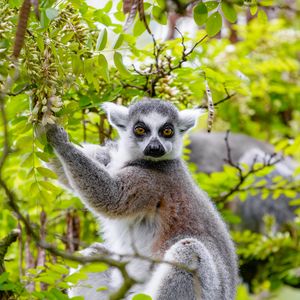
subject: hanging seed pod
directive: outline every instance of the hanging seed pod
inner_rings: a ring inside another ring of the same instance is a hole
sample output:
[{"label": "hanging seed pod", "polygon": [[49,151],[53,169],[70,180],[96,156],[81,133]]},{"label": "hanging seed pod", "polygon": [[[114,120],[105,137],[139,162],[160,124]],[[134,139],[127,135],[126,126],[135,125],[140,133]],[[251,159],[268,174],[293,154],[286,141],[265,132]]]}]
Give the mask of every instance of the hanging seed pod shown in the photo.
[{"label": "hanging seed pod", "polygon": [[16,60],[18,58],[24,42],[27,25],[30,13],[31,1],[29,0],[24,0],[24,1],[20,10],[19,17],[19,21],[17,27],[17,29],[13,51],[13,56]]},{"label": "hanging seed pod", "polygon": [[207,80],[205,80],[205,87],[207,98],[208,115],[207,124],[207,131],[210,132],[211,132],[212,127],[214,118],[214,113],[215,113],[214,109],[214,105],[210,88],[209,87]]}]

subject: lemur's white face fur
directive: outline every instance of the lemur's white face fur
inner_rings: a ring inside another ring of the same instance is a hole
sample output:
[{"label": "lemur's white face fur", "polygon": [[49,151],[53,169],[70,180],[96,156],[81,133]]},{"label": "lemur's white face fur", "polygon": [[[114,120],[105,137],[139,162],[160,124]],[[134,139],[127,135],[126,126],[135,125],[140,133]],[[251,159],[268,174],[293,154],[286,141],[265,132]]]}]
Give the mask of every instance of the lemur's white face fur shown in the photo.
[{"label": "lemur's white face fur", "polygon": [[182,135],[195,126],[196,122],[202,111],[199,109],[189,109],[180,111],[172,104],[168,102],[159,100],[143,100],[135,104],[128,107],[126,107],[109,102],[104,103],[102,107],[107,113],[110,124],[117,129],[120,136],[119,146],[128,159],[140,159],[161,160],[174,159],[180,157],[182,149]]}]

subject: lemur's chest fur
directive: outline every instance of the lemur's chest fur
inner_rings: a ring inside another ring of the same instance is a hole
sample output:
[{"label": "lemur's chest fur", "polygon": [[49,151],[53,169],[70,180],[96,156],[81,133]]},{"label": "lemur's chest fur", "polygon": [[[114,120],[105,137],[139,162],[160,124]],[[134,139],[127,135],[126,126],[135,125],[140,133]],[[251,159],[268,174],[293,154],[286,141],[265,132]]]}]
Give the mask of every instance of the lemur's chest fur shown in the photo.
[{"label": "lemur's chest fur", "polygon": [[[116,175],[119,179],[122,185],[121,189],[124,193],[125,200],[124,202],[127,206],[128,216],[116,219],[107,217],[101,217],[103,233],[107,244],[114,252],[125,254],[133,253],[136,248],[142,255],[153,256],[161,256],[164,252],[174,241],[174,239],[181,237],[188,231],[190,235],[199,231],[199,225],[195,217],[195,210],[199,208],[189,184],[189,191],[187,191],[186,177],[186,173],[180,160],[166,161],[156,163],[147,161],[137,161],[126,166],[119,171]],[[130,210],[146,204],[146,208],[138,214],[130,214]]]}]

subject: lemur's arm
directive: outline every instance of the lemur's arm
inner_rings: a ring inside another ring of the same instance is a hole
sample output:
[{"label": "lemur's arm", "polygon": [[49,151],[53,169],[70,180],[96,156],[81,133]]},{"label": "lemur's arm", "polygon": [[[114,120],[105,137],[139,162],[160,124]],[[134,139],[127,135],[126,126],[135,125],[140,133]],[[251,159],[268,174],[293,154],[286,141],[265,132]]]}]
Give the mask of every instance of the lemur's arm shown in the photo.
[{"label": "lemur's arm", "polygon": [[103,165],[87,156],[79,149],[69,142],[67,133],[61,128],[55,125],[50,125],[47,130],[47,138],[50,144],[54,147],[56,155],[58,156],[71,187],[78,193],[89,209],[93,212],[103,213],[111,216],[130,215],[141,212],[147,203],[136,193],[136,187],[132,187],[128,183],[128,178],[131,174],[126,174],[123,176],[117,176],[113,178],[108,172]]},{"label": "lemur's arm", "polygon": [[[105,146],[96,145],[90,144],[84,144],[81,146],[74,146],[76,147],[88,157],[98,162],[102,165],[106,166],[109,164],[110,160],[109,150],[110,150],[112,146],[111,145]],[[70,190],[72,190],[72,188],[62,164],[59,158],[55,157],[50,160],[50,162],[46,163],[46,166],[56,173],[58,177],[58,180],[62,185]]]}]

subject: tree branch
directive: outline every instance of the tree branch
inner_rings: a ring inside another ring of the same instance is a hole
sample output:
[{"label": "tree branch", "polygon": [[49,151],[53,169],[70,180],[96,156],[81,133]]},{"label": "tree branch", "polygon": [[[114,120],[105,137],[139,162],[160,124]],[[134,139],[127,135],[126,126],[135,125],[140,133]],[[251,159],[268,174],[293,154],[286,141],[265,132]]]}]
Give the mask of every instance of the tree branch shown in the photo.
[{"label": "tree branch", "polygon": [[267,159],[263,162],[262,166],[256,167],[255,168],[256,161],[257,163],[257,158],[254,159],[252,164],[250,168],[247,172],[244,172],[239,163],[234,163],[231,156],[231,150],[229,142],[229,131],[226,132],[225,140],[227,152],[227,157],[226,161],[229,165],[233,167],[238,171],[239,181],[231,188],[226,192],[221,195],[214,200],[217,202],[225,202],[229,197],[235,193],[240,191],[244,191],[246,189],[241,188],[242,185],[249,176],[257,173],[261,171],[267,167],[273,166],[275,165],[282,160],[282,157],[278,158],[279,159],[274,159],[278,153],[274,153],[267,157],[266,155]]}]

